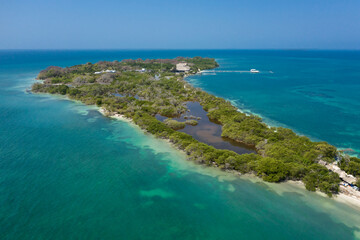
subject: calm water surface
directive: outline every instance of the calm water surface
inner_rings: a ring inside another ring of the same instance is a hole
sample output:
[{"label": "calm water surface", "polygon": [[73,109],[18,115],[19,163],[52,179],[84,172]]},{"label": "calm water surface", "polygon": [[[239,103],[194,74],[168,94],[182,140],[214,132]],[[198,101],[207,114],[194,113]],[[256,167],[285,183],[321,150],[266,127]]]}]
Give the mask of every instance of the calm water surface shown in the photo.
[{"label": "calm water surface", "polygon": [[[242,110],[260,115],[269,125],[284,126],[293,129],[299,133],[310,137],[315,140],[326,141],[340,148],[350,148],[354,150],[348,153],[360,157],[360,51],[229,51],[222,54],[213,54],[221,66],[216,70],[231,71],[227,72],[209,73],[199,76],[190,77],[189,81],[195,85],[231,101]],[[259,70],[259,74],[230,72],[250,69],[255,68]]]},{"label": "calm water surface", "polygon": [[[54,96],[26,94],[25,89],[32,84],[37,72],[49,65],[67,66],[81,63],[128,58],[170,58],[178,56],[228,56],[230,52],[210,51],[0,51],[0,239],[354,239],[360,236],[360,212],[343,204],[287,184],[268,184],[249,178],[241,178],[216,170],[193,165],[185,160],[185,156],[171,148],[166,142],[158,140],[127,123],[106,118],[99,114],[97,109]],[[213,75],[209,81],[216,81]]]},{"label": "calm water surface", "polygon": [[[222,129],[221,125],[212,121],[208,118],[207,113],[198,102],[189,102],[186,104],[188,112],[174,119],[181,122],[185,122],[187,119],[184,118],[187,116],[192,116],[201,118],[197,119],[198,125],[194,126],[186,124],[185,128],[178,130],[193,136],[197,140],[205,143],[219,149],[224,149],[231,150],[240,154],[252,153],[256,153],[255,147],[240,143],[228,138],[221,137]],[[156,117],[158,120],[163,121],[168,118],[157,114]]]}]

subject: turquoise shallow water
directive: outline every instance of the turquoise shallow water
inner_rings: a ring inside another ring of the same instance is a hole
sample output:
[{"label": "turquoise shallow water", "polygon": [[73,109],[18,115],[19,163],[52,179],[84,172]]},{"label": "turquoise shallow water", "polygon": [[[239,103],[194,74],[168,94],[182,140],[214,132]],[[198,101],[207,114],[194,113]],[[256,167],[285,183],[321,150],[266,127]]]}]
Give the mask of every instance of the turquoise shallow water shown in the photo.
[{"label": "turquoise shallow water", "polygon": [[[249,178],[241,178],[216,170],[194,165],[185,160],[185,156],[174,150],[165,142],[143,133],[137,128],[125,122],[112,120],[104,117],[94,108],[53,96],[28,94],[24,91],[32,82],[38,71],[49,65],[65,66],[104,59],[167,57],[221,54],[221,52],[187,51],[42,51],[21,51],[13,52],[0,52],[0,233],[0,239],[353,239],[360,236],[360,216],[359,211],[337,202],[288,184],[268,184]],[[202,78],[195,81],[201,85]]]},{"label": "turquoise shallow water", "polygon": [[315,140],[327,141],[340,148],[350,148],[355,151],[348,154],[360,156],[360,51],[229,51],[216,58],[220,65],[219,70],[231,71],[236,70],[247,70],[255,68],[261,71],[257,74],[245,73],[217,73],[213,75],[206,75],[191,77],[190,80],[193,84],[222,97],[229,99],[242,110],[258,114],[265,119],[268,124],[289,127],[301,134],[308,136]]}]

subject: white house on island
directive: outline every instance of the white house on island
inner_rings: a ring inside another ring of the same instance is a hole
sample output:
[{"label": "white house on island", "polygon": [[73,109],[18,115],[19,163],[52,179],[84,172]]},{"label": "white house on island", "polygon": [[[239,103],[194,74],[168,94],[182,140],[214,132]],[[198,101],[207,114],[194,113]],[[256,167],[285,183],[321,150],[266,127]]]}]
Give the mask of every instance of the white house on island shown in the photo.
[{"label": "white house on island", "polygon": [[94,74],[110,73],[116,73],[116,70],[101,70],[103,71],[94,72]]},{"label": "white house on island", "polygon": [[187,63],[180,63],[176,64],[176,71],[179,72],[186,72],[190,71],[190,68]]},{"label": "white house on island", "polygon": [[146,71],[146,69],[145,68],[134,70],[141,73],[145,73]]}]

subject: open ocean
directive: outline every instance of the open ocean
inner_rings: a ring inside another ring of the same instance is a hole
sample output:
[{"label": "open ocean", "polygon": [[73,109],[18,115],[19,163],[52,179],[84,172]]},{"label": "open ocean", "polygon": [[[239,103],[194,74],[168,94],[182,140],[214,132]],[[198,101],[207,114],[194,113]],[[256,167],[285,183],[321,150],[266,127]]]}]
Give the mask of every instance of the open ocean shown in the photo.
[{"label": "open ocean", "polygon": [[183,154],[175,150],[167,143],[142,132],[136,126],[104,117],[93,107],[70,101],[57,96],[28,94],[25,90],[30,87],[39,71],[50,65],[67,66],[103,60],[119,60],[129,58],[173,58],[179,56],[192,56],[214,57],[221,64],[218,70],[231,71],[241,71],[253,68],[260,70],[258,74],[231,72],[208,73],[189,77],[187,81],[216,95],[230,100],[243,111],[259,114],[268,124],[288,127],[315,140],[323,140],[342,148],[352,148],[354,156],[360,153],[360,51],[249,51],[216,50],[122,51],[118,50],[96,51],[59,50],[47,51],[20,50],[16,51],[0,50],[0,239],[309,239],[360,239],[360,210],[303,189],[291,184],[270,184],[248,177],[238,177],[216,169],[206,168],[188,162]]}]

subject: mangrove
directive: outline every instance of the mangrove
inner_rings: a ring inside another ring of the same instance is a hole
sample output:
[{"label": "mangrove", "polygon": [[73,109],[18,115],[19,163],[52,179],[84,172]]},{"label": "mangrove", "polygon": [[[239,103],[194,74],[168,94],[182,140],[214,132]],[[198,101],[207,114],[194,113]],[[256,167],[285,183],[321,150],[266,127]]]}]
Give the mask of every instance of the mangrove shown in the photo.
[{"label": "mangrove", "polygon": [[[189,159],[199,163],[241,173],[253,173],[269,182],[280,182],[288,180],[301,180],[309,191],[319,190],[330,196],[338,193],[340,180],[339,175],[329,170],[318,162],[321,160],[330,163],[338,160],[340,168],[358,177],[360,173],[360,162],[358,158],[348,157],[333,146],[325,142],[315,142],[304,136],[300,136],[289,129],[278,127],[269,127],[259,117],[242,113],[227,100],[217,97],[191,85],[184,79],[188,75],[197,73],[206,69],[213,69],[219,66],[215,59],[198,57],[190,58],[179,57],[174,59],[144,59],[115,61],[102,61],[94,64],[89,63],[68,67],[51,66],[40,72],[37,79],[42,81],[31,86],[34,93],[45,93],[66,95],[70,99],[78,100],[86,104],[94,104],[105,109],[109,113],[120,114],[130,119],[144,130],[160,138],[168,139],[179,149],[187,153]],[[210,120],[222,125],[222,136],[254,147],[257,153],[241,154],[225,149],[217,149],[195,139],[190,135],[176,130],[184,128],[186,123],[190,126],[198,124],[196,116],[188,117],[187,122],[181,122],[171,119],[187,113],[186,102],[198,102],[206,112]],[[163,121],[155,119],[157,114],[168,118]],[[176,67],[179,63],[187,67],[182,69]]]}]

